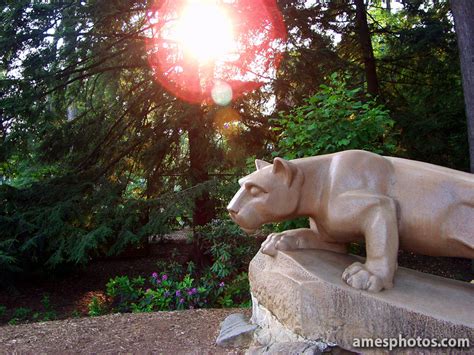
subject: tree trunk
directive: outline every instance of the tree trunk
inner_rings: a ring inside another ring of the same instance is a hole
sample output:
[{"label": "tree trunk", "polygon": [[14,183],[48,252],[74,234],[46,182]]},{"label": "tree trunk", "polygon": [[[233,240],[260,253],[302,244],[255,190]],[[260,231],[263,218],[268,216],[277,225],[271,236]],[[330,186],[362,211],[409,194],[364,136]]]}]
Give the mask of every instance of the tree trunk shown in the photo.
[{"label": "tree trunk", "polygon": [[[190,157],[190,178],[193,186],[203,183],[209,180],[208,170],[210,158],[209,153],[210,144],[206,130],[203,114],[200,108],[196,108],[193,112],[192,117],[189,117],[188,126],[189,151]],[[214,215],[213,204],[209,196],[209,192],[205,191],[195,199],[195,205],[193,213],[193,226],[200,226],[210,222]]]},{"label": "tree trunk", "polygon": [[460,56],[462,78],[465,106],[467,120],[468,136],[470,160],[470,171],[474,174],[474,1],[470,0],[451,0],[451,8],[454,18]]},{"label": "tree trunk", "polygon": [[379,96],[379,87],[376,69],[376,64],[371,41],[371,37],[368,25],[365,5],[363,0],[355,0],[356,10],[356,27],[358,34],[365,70],[367,85],[367,92],[373,96]]},{"label": "tree trunk", "polygon": [[[187,124],[189,148],[190,169],[189,173],[192,186],[196,186],[209,180],[209,176],[208,171],[210,159],[210,143],[202,109],[198,106],[194,106],[190,111]],[[198,268],[202,269],[209,261],[206,255],[206,249],[203,243],[201,235],[197,233],[195,227],[204,225],[211,221],[215,216],[214,202],[210,196],[209,191],[205,190],[198,196],[194,199],[193,220],[193,249],[192,260]]]}]

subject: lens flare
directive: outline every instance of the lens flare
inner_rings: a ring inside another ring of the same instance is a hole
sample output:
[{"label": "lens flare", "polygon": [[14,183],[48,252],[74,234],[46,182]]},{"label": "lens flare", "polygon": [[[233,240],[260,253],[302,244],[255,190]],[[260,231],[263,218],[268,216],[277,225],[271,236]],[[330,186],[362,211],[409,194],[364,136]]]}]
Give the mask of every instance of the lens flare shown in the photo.
[{"label": "lens flare", "polygon": [[232,100],[232,88],[230,85],[223,81],[217,81],[214,85],[211,91],[211,96],[213,100],[217,105],[224,106],[228,105]]},{"label": "lens flare", "polygon": [[161,0],[148,14],[148,23],[151,29],[147,46],[149,62],[156,80],[172,94],[184,100],[194,103],[214,103],[225,106],[244,93],[257,88],[274,77],[285,47],[286,33],[282,17],[274,0]]}]

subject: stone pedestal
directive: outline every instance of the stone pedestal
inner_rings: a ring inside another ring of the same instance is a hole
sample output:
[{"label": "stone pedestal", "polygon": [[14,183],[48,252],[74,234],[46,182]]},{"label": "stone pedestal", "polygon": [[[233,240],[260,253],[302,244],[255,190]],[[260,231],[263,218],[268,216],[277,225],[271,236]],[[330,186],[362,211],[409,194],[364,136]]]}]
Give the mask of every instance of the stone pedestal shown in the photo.
[{"label": "stone pedestal", "polygon": [[[258,252],[250,264],[249,276],[254,305],[252,321],[261,327],[260,340],[269,343],[289,340],[332,343],[357,352],[366,351],[353,346],[355,338],[428,338],[469,338],[472,350],[474,343],[474,285],[430,275],[403,268],[397,271],[394,288],[378,293],[371,293],[351,288],[342,281],[341,276],[345,268],[352,263],[362,259],[352,256],[317,250],[303,250],[291,252],[279,252],[274,258]],[[469,349],[445,349],[435,350],[441,353],[469,353]],[[413,353],[414,348],[400,350],[409,353]],[[427,353],[433,353],[435,349],[426,349]]]}]

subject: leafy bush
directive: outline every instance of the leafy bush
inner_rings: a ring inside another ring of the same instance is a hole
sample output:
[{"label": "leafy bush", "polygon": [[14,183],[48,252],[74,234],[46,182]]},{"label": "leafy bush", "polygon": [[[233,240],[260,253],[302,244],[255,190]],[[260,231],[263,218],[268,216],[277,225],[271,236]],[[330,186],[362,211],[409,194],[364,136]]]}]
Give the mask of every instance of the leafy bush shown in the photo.
[{"label": "leafy bush", "polygon": [[217,285],[207,277],[203,277],[196,282],[188,273],[181,279],[172,279],[165,273],[159,273],[154,272],[145,284],[145,280],[141,277],[131,279],[127,276],[118,276],[108,282],[106,294],[109,298],[107,308],[104,307],[97,298],[94,298],[89,305],[89,314],[92,316],[104,314],[106,309],[113,312],[140,312],[165,311],[200,308],[216,305],[218,298],[223,292],[225,285],[224,281]]},{"label": "leafy bush", "polygon": [[14,310],[13,316],[12,318],[9,322],[9,324],[14,325],[20,322],[25,321],[28,319],[32,312],[31,308],[19,307],[15,309]]},{"label": "leafy bush", "polygon": [[92,317],[99,316],[107,313],[106,305],[105,302],[98,297],[97,296],[93,296],[90,303],[88,305],[88,315]]},{"label": "leafy bush", "polygon": [[117,276],[109,281],[106,286],[106,294],[114,299],[113,307],[116,311],[121,312],[130,312],[130,305],[138,301],[141,295],[141,289],[140,287],[144,285],[145,279],[141,277],[136,278],[131,280],[126,276]]},{"label": "leafy bush", "polygon": [[362,87],[349,89],[344,79],[334,72],[329,79],[329,85],[320,85],[320,91],[306,100],[306,104],[295,109],[289,115],[281,114],[279,119],[273,120],[275,125],[274,130],[280,131],[277,155],[290,159],[316,155],[332,153],[343,150],[354,149],[362,149],[381,154],[394,154],[396,150],[396,133],[393,128],[395,123],[390,117],[388,110],[369,96],[362,95]]},{"label": "leafy bush", "polygon": [[[48,321],[57,319],[57,314],[52,305],[49,294],[43,294],[41,301],[42,309],[38,311],[33,312],[33,310],[29,308],[24,307],[20,307],[13,309],[13,313],[9,322],[8,323],[12,325],[27,321]],[[6,313],[6,307],[0,305],[0,318]]]},{"label": "leafy bush", "polygon": [[209,255],[212,261],[210,268],[210,272],[218,278],[226,278],[234,276],[242,272],[247,271],[249,263],[258,250],[260,246],[258,241],[255,237],[247,235],[236,223],[227,218],[223,219],[215,220],[205,226],[198,228],[194,238],[200,238],[202,244]]},{"label": "leafy bush", "polygon": [[43,306],[43,311],[34,313],[33,318],[35,320],[44,321],[48,321],[53,320],[57,318],[57,314],[55,310],[54,310],[48,294],[44,294],[41,300],[42,308]]},{"label": "leafy bush", "polygon": [[93,299],[89,305],[89,315],[96,315],[103,314],[106,310],[116,312],[140,312],[163,311],[212,307],[247,307],[250,303],[249,283],[246,271],[250,260],[258,249],[258,244],[255,239],[246,235],[232,222],[228,220],[218,220],[200,228],[196,236],[207,249],[212,262],[207,266],[199,270],[192,261],[184,265],[176,262],[160,263],[161,272],[155,272],[148,278],[139,277],[131,279],[127,276],[118,276],[110,280],[106,287],[107,303],[103,304],[97,299]]}]

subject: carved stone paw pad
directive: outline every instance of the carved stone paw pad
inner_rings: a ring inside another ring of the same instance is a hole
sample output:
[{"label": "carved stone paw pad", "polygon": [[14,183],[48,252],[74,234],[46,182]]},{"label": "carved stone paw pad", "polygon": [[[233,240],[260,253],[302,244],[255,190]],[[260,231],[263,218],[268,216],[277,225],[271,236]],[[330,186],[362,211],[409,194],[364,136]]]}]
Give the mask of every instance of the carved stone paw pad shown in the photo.
[{"label": "carved stone paw pad", "polygon": [[357,289],[366,290],[374,292],[379,292],[384,288],[384,284],[382,279],[368,270],[365,265],[358,262],[351,265],[345,269],[343,273],[342,278],[347,284]]},{"label": "carved stone paw pad", "polygon": [[281,233],[271,233],[267,238],[262,244],[262,253],[272,256],[276,255],[278,250],[286,250],[286,251],[298,249],[298,240],[292,236],[288,235],[285,231]]}]

